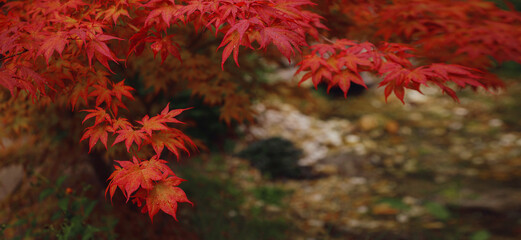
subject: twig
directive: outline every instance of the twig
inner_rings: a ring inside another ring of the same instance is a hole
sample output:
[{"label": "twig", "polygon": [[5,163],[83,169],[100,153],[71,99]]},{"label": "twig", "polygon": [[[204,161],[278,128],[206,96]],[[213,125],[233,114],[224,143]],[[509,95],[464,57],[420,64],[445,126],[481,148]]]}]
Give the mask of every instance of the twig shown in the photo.
[{"label": "twig", "polygon": [[14,57],[18,55],[20,55],[28,51],[28,50],[24,48],[25,49],[21,52],[16,53],[10,56],[2,57],[0,58],[0,62],[2,62],[7,59]]}]

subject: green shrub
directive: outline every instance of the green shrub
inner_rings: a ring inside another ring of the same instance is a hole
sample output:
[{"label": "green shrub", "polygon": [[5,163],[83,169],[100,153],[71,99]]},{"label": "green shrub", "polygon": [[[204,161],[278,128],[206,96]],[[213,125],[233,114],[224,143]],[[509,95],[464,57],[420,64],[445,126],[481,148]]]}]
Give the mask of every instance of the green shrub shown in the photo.
[{"label": "green shrub", "polygon": [[303,172],[302,168],[298,166],[298,160],[302,155],[302,151],[295,147],[293,143],[285,139],[278,137],[273,137],[255,142],[239,153],[238,156],[245,159],[249,160],[252,166],[260,170],[262,174],[267,175],[273,178],[298,178],[303,176]]}]

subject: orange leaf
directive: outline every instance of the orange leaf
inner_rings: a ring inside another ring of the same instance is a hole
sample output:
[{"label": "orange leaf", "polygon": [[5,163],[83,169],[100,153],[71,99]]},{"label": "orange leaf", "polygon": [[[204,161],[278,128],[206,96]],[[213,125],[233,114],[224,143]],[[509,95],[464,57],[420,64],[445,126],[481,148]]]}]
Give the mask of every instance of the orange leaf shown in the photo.
[{"label": "orange leaf", "polygon": [[130,148],[133,142],[134,144],[134,141],[139,148],[141,146],[142,140],[147,138],[143,130],[135,130],[131,128],[127,128],[127,129],[118,130],[117,133],[119,134],[116,138],[113,144],[114,145],[117,143],[124,141],[127,148],[127,151],[130,152]]},{"label": "orange leaf", "polygon": [[83,123],[87,120],[94,117],[95,119],[95,121],[94,126],[95,126],[105,121],[108,122],[110,121],[110,117],[103,108],[96,107],[96,109],[92,109],[84,110],[82,111],[89,112],[89,114],[87,114],[82,122]]},{"label": "orange leaf", "polygon": [[178,177],[170,177],[166,179],[157,183],[154,187],[148,194],[145,199],[146,203],[146,211],[148,211],[151,221],[153,221],[153,217],[160,210],[161,210],[170,215],[176,219],[177,206],[179,202],[185,202],[189,203],[193,205],[193,203],[187,199],[185,192],[180,188],[175,186],[179,185],[180,181]]},{"label": "orange leaf", "polygon": [[153,130],[167,130],[168,128],[165,124],[164,126],[162,119],[161,120],[160,116],[155,116],[151,118],[147,115],[142,118],[142,121],[137,121],[138,123],[142,125],[142,131],[143,131],[149,135],[151,136]]},{"label": "orange leaf", "polygon": [[171,129],[157,133],[154,133],[150,138],[150,143],[159,157],[165,147],[171,152],[179,158],[179,148],[187,153],[190,153],[186,146],[188,144],[195,148],[195,144],[191,141],[189,137],[182,133],[181,131],[171,128]]},{"label": "orange leaf", "polygon": [[80,142],[88,138],[89,138],[89,152],[90,152],[92,148],[98,141],[98,140],[102,142],[105,147],[107,148],[107,142],[109,127],[107,124],[102,124],[100,125],[95,125],[91,127],[88,127],[80,140]]}]

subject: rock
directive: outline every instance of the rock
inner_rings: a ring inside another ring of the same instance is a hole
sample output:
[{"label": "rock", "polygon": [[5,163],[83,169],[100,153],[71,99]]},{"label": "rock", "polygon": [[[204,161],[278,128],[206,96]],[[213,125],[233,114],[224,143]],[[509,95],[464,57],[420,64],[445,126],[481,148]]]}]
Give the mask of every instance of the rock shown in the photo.
[{"label": "rock", "polygon": [[408,102],[413,103],[421,104],[422,103],[426,103],[429,99],[429,98],[421,93],[420,93],[416,91],[407,91],[407,98]]},{"label": "rock", "polygon": [[521,191],[518,189],[490,189],[485,192],[471,192],[467,193],[468,197],[461,199],[455,203],[451,203],[460,208],[465,208],[482,209],[499,213],[504,212],[509,212],[513,210],[521,210]]},{"label": "rock", "polygon": [[[340,148],[345,145],[346,138],[342,136],[350,135],[354,127],[349,120],[343,119],[331,119],[326,121],[318,119],[312,116],[308,116],[300,112],[292,106],[284,103],[277,103],[272,105],[258,104],[252,108],[258,112],[256,125],[248,128],[243,127],[247,132],[246,138],[250,140],[263,139],[277,136],[285,138],[291,141],[298,147],[303,150],[303,155],[299,161],[299,166],[313,166],[321,159],[327,156],[331,149]],[[365,152],[365,149],[361,149],[361,152]]]},{"label": "rock", "polygon": [[501,135],[500,140],[500,145],[505,146],[509,146],[514,145],[515,141],[517,140],[517,136],[511,133],[507,133],[509,134],[505,134]]},{"label": "rock", "polygon": [[319,175],[334,175],[338,173],[338,167],[330,164],[321,164],[316,166],[314,172]]},{"label": "rock", "polygon": [[345,137],[345,141],[348,143],[352,144],[360,142],[360,137],[358,135],[350,134]]},{"label": "rock", "polygon": [[398,122],[391,120],[392,121],[388,121],[385,125],[385,130],[389,133],[394,134],[398,133],[399,129],[399,125]]},{"label": "rock", "polygon": [[417,164],[418,166],[418,162],[414,159],[408,159],[403,166],[403,170],[406,172],[411,173],[416,172],[418,169]]},{"label": "rock", "polygon": [[372,115],[366,115],[361,117],[358,123],[360,127],[363,131],[369,131],[374,129],[378,127],[379,125],[379,120],[376,116]]},{"label": "rock", "polygon": [[394,215],[399,213],[399,210],[396,209],[391,207],[389,204],[385,203],[379,203],[381,204],[377,204],[372,207],[372,213],[376,215]]},{"label": "rock", "polygon": [[369,210],[367,206],[361,206],[357,208],[356,211],[361,214],[364,214],[368,212]]},{"label": "rock", "polygon": [[316,219],[312,219],[308,220],[309,227],[310,226],[320,228],[321,228],[325,225],[324,221]]},{"label": "rock", "polygon": [[403,214],[399,214],[396,216],[396,220],[400,223],[404,223],[408,221],[409,219],[409,217],[407,215]]},{"label": "rock", "polygon": [[470,111],[466,109],[461,107],[456,107],[458,108],[453,109],[453,113],[458,116],[464,116],[468,114],[469,112]]},{"label": "rock", "polygon": [[431,222],[423,224],[423,227],[427,229],[440,229],[444,228],[445,225],[441,222]]},{"label": "rock", "polygon": [[[344,152],[346,153],[341,153],[321,159],[317,163],[317,165],[328,166],[327,168],[331,171],[333,167],[338,174],[338,175],[343,176],[352,177],[363,176],[367,175],[370,171],[365,171],[366,164],[370,164],[368,160],[363,156],[359,154],[348,152]],[[318,169],[314,169],[315,172]]]},{"label": "rock", "polygon": [[491,119],[488,123],[489,126],[492,127],[501,127],[503,125],[503,121],[499,119]]},{"label": "rock", "polygon": [[307,141],[301,143],[302,148],[304,153],[304,157],[299,160],[298,164],[301,166],[310,166],[315,164],[321,159],[327,156],[328,151],[329,151],[327,147],[315,141]]},{"label": "rock", "polygon": [[318,193],[314,194],[309,196],[309,200],[312,202],[319,202],[323,201],[324,197],[322,194]]},{"label": "rock", "polygon": [[267,205],[265,209],[266,209],[266,211],[274,213],[278,213],[282,211],[282,209],[280,207],[272,205]]},{"label": "rock", "polygon": [[19,164],[14,164],[16,165],[11,165],[0,169],[0,201],[4,199],[10,195],[18,186],[21,182],[23,178],[24,174],[23,166]]}]

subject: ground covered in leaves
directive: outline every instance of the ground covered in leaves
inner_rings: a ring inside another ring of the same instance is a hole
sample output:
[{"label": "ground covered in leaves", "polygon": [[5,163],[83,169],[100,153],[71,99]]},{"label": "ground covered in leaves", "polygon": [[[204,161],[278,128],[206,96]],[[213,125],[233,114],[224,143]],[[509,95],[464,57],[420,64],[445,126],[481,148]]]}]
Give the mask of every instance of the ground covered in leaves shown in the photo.
[{"label": "ground covered in leaves", "polygon": [[[425,89],[425,95],[410,92],[405,105],[393,98],[386,103],[380,90],[370,90],[359,96],[346,99],[320,96],[311,102],[294,104],[282,102],[278,97],[272,97],[254,106],[259,113],[257,125],[245,128],[247,142],[241,147],[246,148],[250,142],[271,137],[281,137],[291,141],[304,152],[298,163],[309,173],[300,178],[274,179],[264,173],[264,177],[252,178],[251,167],[232,172],[233,179],[245,189],[269,181],[267,185],[288,192],[280,206],[261,201],[252,201],[273,214],[283,214],[295,229],[289,233],[292,239],[470,239],[474,240],[497,239],[521,239],[521,139],[521,97],[521,85],[513,80],[507,80],[508,91],[495,93],[462,91],[460,103],[454,102],[447,96]],[[247,161],[231,158],[227,166],[248,166]]]}]

